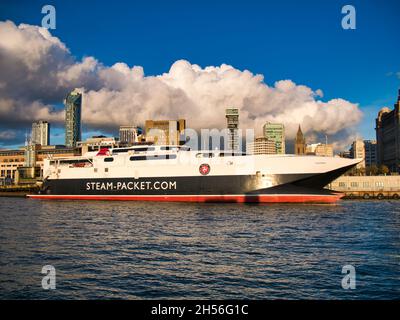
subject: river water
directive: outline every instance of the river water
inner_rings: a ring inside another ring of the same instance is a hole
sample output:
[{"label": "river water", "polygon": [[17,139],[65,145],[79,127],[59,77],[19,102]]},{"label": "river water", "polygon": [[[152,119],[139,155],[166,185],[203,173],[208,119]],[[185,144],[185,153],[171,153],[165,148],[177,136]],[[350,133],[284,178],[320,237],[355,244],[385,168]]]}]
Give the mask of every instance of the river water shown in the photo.
[{"label": "river water", "polygon": [[[0,299],[97,299],[101,298],[136,299],[318,299],[400,299],[400,201],[342,201],[335,205],[277,205],[209,204],[79,201],[43,201],[20,198],[0,198]],[[42,268],[46,265],[53,265],[56,271],[56,290],[42,289]],[[355,267],[356,289],[342,289],[342,268],[345,264]]]}]

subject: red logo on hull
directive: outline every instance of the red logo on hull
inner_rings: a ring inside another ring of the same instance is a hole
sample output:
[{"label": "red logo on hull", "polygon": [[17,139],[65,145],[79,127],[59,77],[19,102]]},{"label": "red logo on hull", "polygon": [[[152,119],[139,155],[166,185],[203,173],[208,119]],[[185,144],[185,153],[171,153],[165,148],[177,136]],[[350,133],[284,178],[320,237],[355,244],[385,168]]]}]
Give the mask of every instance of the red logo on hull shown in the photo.
[{"label": "red logo on hull", "polygon": [[201,164],[199,168],[199,172],[203,175],[207,175],[210,171],[210,166],[207,164]]}]

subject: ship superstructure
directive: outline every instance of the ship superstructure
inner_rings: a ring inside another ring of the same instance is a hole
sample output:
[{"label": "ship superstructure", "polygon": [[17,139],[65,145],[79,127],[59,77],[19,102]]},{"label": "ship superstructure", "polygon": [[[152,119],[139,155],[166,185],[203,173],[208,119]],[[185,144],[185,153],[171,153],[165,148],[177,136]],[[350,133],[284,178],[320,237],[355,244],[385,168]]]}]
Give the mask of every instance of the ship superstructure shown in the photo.
[{"label": "ship superstructure", "polygon": [[287,155],[247,155],[242,153],[221,150],[207,151],[191,150],[185,146],[136,145],[124,148],[102,149],[98,152],[90,152],[80,157],[46,159],[44,166],[44,181],[41,193],[29,197],[42,199],[121,200],[164,201],[225,202],[335,202],[343,195],[324,189],[326,185],[357,164],[362,159],[348,159],[336,157],[303,156]]}]

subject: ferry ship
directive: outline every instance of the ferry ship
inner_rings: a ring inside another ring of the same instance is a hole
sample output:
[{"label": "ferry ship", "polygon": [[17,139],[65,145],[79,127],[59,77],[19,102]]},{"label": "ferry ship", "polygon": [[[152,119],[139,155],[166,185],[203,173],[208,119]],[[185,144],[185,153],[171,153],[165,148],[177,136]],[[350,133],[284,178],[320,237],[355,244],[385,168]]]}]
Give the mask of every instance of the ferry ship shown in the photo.
[{"label": "ferry ship", "polygon": [[329,183],[357,164],[362,159],[348,159],[336,157],[303,156],[293,155],[247,155],[242,153],[219,150],[213,151],[195,151],[183,146],[136,145],[132,147],[103,149],[97,152],[88,152],[84,156],[52,159],[45,159],[43,174],[44,179],[40,192],[28,196],[34,199],[116,200],[196,202],[251,202],[274,203],[332,203],[340,199],[344,194],[331,191],[324,188]]}]

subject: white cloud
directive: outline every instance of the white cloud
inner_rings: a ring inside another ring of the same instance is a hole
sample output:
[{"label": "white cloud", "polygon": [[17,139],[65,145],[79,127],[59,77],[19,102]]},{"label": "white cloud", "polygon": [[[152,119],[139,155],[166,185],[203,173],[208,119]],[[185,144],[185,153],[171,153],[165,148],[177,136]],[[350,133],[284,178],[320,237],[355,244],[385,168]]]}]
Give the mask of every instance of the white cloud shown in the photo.
[{"label": "white cloud", "polygon": [[228,65],[201,67],[184,60],[176,61],[167,72],[157,76],[145,76],[143,68],[139,66],[130,67],[124,63],[117,63],[110,67],[105,66],[93,57],[84,57],[81,61],[77,61],[61,41],[42,28],[23,24],[16,26],[12,21],[0,22],[0,103],[0,125],[28,125],[31,121],[39,119],[62,123],[65,112],[53,110],[52,105],[62,101],[68,91],[75,87],[84,88],[83,122],[90,128],[111,130],[123,124],[143,124],[146,119],[179,118],[186,118],[189,126],[196,129],[205,128],[225,128],[225,108],[236,107],[240,109],[240,123],[242,128],[255,128],[259,135],[265,121],[283,122],[287,129],[287,137],[293,138],[299,123],[306,134],[313,135],[328,134],[333,140],[353,135],[355,127],[362,117],[362,113],[356,104],[340,98],[322,102],[323,92],[319,89],[315,90],[303,85],[298,85],[290,80],[277,81],[272,87],[265,84],[263,76],[254,74],[247,70],[242,71]]},{"label": "white cloud", "polygon": [[0,132],[0,139],[5,140],[10,140],[15,138],[16,136],[16,135],[15,131],[9,130],[5,131]]}]

